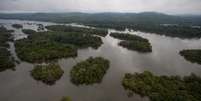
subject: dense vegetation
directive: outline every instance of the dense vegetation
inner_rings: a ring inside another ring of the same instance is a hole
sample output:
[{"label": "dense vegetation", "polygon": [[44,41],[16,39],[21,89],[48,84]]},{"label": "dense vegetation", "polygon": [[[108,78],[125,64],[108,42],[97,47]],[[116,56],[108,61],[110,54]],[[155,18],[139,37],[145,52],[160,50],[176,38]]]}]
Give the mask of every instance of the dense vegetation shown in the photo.
[{"label": "dense vegetation", "polygon": [[13,24],[12,27],[19,29],[24,27],[20,24]]},{"label": "dense vegetation", "polygon": [[0,46],[0,71],[3,71],[7,69],[14,69],[15,63],[14,64],[14,59],[12,58],[10,52],[5,48],[1,48]]},{"label": "dense vegetation", "polygon": [[54,84],[56,81],[60,79],[64,72],[59,65],[54,63],[49,63],[51,64],[43,65],[36,65],[34,68],[31,72],[31,76],[35,79],[43,82],[50,85]]},{"label": "dense vegetation", "polygon": [[90,85],[88,84],[100,83],[106,72],[109,67],[109,61],[103,58],[99,57],[93,58],[91,57],[86,60],[79,63],[73,67],[70,73],[71,79],[72,82],[77,85],[83,84]]},{"label": "dense vegetation", "polygon": [[59,101],[72,101],[72,99],[70,97],[66,96],[64,97]]},{"label": "dense vegetation", "polygon": [[133,29],[133,30],[137,31],[141,31],[145,32],[158,34],[160,35],[164,35],[172,37],[185,38],[200,38],[201,36],[201,28],[195,28],[189,25],[173,25],[175,24],[171,25],[171,24],[166,26],[164,23],[164,25],[162,24],[149,24],[151,23],[145,24],[125,24],[119,23],[121,24],[114,24],[111,23],[107,24],[91,24],[91,26],[105,28],[112,28],[120,30],[125,30],[125,28]]},{"label": "dense vegetation", "polygon": [[135,50],[139,52],[151,52],[152,50],[150,43],[141,41],[123,41],[119,42],[119,45],[130,50]]},{"label": "dense vegetation", "polygon": [[36,33],[36,31],[31,29],[22,29],[22,32],[29,35],[32,34]]},{"label": "dense vegetation", "polygon": [[180,55],[182,56],[187,60],[193,63],[196,63],[201,64],[201,49],[192,49],[188,50],[184,50],[180,51]]},{"label": "dense vegetation", "polygon": [[45,29],[44,25],[42,24],[37,24],[38,26],[37,31],[44,31]]},{"label": "dense vegetation", "polygon": [[111,33],[110,36],[111,36],[118,39],[122,40],[133,41],[133,40],[140,41],[148,41],[148,40],[139,36],[130,34],[118,33]]},{"label": "dense vegetation", "polygon": [[10,33],[11,31],[6,29],[6,28],[1,26],[0,29],[0,71],[3,71],[7,69],[13,69],[15,65],[14,60],[9,51],[8,50],[9,46],[7,42],[8,41],[12,40],[11,39],[11,35]]},{"label": "dense vegetation", "polygon": [[25,61],[32,62],[44,62],[58,59],[60,58],[73,57],[77,55],[77,48],[84,48],[91,47],[96,49],[97,48],[102,45],[102,41],[100,37],[90,35],[77,32],[57,32],[53,31],[55,32],[38,32],[34,34],[30,34],[27,39],[18,40],[15,45],[16,47],[16,51],[18,55],[19,58]]},{"label": "dense vegetation", "polygon": [[[158,34],[170,36],[174,37],[187,38],[200,38],[201,36],[200,32],[201,34],[200,28],[193,28],[190,26],[201,26],[201,16],[173,16],[159,13],[151,12],[145,12],[141,13],[99,13],[95,14],[79,13],[37,13],[17,14],[0,14],[0,18],[9,19],[36,20],[45,21],[49,21],[63,23],[79,23],[91,26],[103,28],[113,28],[123,30],[126,28],[128,28],[141,31],[150,32]],[[169,24],[180,25],[178,26],[161,26],[161,24]]]},{"label": "dense vegetation", "polygon": [[139,36],[135,35],[120,33],[111,33],[110,36],[111,36],[118,39],[122,40],[124,41],[120,41],[118,45],[122,46],[123,47],[131,50],[135,50],[139,52],[151,52],[152,50],[152,49],[151,45],[148,40]]},{"label": "dense vegetation", "polygon": [[75,27],[71,26],[59,25],[50,25],[52,26],[47,26],[45,27],[49,30],[55,31],[70,32],[77,32],[87,34],[93,34],[105,37],[107,34],[107,30],[105,29],[96,28],[96,29],[91,28],[87,28]]},{"label": "dense vegetation", "polygon": [[16,47],[16,51],[18,55],[18,57],[22,60],[33,63],[38,62],[36,63],[46,62],[58,59],[59,58],[73,57],[77,55],[77,50],[73,47],[69,45],[56,43],[56,42],[49,41],[47,40],[33,39],[27,38],[29,39],[25,39],[17,41],[15,45]]},{"label": "dense vegetation", "polygon": [[156,76],[151,73],[147,71],[146,71],[142,73],[129,74],[131,73],[129,73],[125,74],[125,76],[122,81],[122,84],[124,88],[132,93],[136,93],[142,96],[147,96],[149,97],[151,101],[200,101],[201,99],[201,78],[195,75],[196,74],[191,74],[190,76],[186,76],[183,78],[182,78],[178,76]]},{"label": "dense vegetation", "polygon": [[169,25],[168,26],[160,25],[136,25],[132,27],[132,29],[146,32],[150,33],[154,33],[158,34],[163,35],[174,37],[185,38],[200,38],[201,36],[201,28],[194,28],[190,26]]}]

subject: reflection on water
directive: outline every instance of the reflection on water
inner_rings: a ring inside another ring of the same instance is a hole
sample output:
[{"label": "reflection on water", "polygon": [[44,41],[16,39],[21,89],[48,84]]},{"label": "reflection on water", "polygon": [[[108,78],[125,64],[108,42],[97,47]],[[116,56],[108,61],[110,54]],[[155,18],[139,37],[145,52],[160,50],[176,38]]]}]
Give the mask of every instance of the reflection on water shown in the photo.
[{"label": "reflection on water", "polygon": [[[188,75],[193,72],[194,73],[201,76],[201,65],[191,63],[187,61],[177,53],[182,49],[197,48],[201,48],[201,40],[197,40],[193,39],[190,40],[186,39],[185,40],[181,39],[162,36],[154,34],[146,34],[142,32],[130,32],[131,34],[135,34],[139,35],[148,39],[152,45],[153,52],[151,53],[144,54],[133,51],[130,51],[124,48],[118,46],[119,40],[113,38],[108,35],[104,38],[102,38],[104,43],[99,49],[95,50],[91,48],[79,50],[78,53],[78,57],[74,58],[67,59],[63,59],[59,60],[59,63],[65,72],[60,80],[56,82],[56,84],[52,86],[49,86],[35,80],[30,76],[30,72],[33,68],[33,64],[22,62],[16,66],[16,71],[8,70],[0,73],[0,101],[57,101],[63,96],[70,96],[75,101],[145,101],[149,99],[145,98],[142,98],[138,95],[128,98],[124,89],[121,85],[121,81],[125,73],[143,72],[144,70],[148,70],[156,74],[161,75],[182,75],[180,76]],[[110,60],[110,67],[103,79],[102,84],[96,84],[92,86],[76,86],[71,83],[69,77],[71,68],[78,62],[86,59],[91,56],[101,56],[105,58]],[[5,23],[2,25],[6,25],[10,28],[11,23],[19,23],[23,24],[23,27],[26,28],[37,29],[37,26],[33,23],[48,25],[55,23],[38,22],[30,21],[8,20],[0,20],[0,23]],[[19,30],[19,32],[15,29],[14,35],[22,33]],[[115,30],[109,30],[109,32],[115,32]],[[129,32],[128,29],[125,33]],[[26,24],[28,23],[32,23],[34,24]]]}]

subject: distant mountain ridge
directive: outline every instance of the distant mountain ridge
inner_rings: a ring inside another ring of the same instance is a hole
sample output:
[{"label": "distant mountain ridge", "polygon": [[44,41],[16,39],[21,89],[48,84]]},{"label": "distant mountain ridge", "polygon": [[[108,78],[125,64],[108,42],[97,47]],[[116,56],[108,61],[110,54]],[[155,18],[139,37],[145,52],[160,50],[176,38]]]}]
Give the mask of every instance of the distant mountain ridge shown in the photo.
[{"label": "distant mountain ridge", "polygon": [[140,24],[148,24],[146,23],[153,24],[184,24],[196,25],[200,26],[201,24],[201,16],[195,16],[191,15],[187,16],[181,16],[169,15],[161,13],[153,12],[131,13],[87,13],[74,12],[70,13],[9,13],[11,14],[5,13],[0,13],[0,19],[14,19],[27,20],[46,21],[56,22],[63,23],[71,23],[73,22],[86,24],[95,23],[121,23]]}]

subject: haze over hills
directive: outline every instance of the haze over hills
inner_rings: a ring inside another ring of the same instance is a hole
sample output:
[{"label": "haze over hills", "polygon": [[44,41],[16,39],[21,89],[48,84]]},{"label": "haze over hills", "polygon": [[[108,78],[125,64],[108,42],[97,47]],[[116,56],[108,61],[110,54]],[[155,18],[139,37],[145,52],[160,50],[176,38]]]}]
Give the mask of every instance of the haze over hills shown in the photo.
[{"label": "haze over hills", "polygon": [[153,24],[182,24],[199,25],[200,27],[201,23],[201,16],[197,15],[181,15],[183,16],[175,15],[169,15],[161,13],[153,12],[132,13],[87,13],[73,12],[71,13],[1,13],[0,16],[1,19],[15,19],[28,20],[47,21],[57,22],[64,23],[72,23],[70,22],[82,23],[86,24],[97,23],[101,22],[102,23],[122,23],[141,24],[148,24],[146,23]]}]

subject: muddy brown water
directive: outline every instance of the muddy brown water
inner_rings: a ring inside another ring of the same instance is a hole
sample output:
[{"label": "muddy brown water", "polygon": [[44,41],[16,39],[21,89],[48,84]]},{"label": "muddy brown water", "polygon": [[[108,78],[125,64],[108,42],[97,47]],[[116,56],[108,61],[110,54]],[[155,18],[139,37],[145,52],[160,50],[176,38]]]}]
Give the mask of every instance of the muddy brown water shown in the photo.
[{"label": "muddy brown water", "polygon": [[[78,57],[74,58],[62,59],[59,60],[59,64],[65,72],[60,80],[57,81],[55,85],[49,86],[41,82],[35,80],[30,76],[30,72],[33,68],[33,64],[28,63],[23,61],[15,67],[16,71],[8,70],[0,72],[0,101],[59,101],[63,96],[67,96],[71,97],[75,101],[149,101],[146,97],[142,98],[136,94],[132,97],[128,97],[126,92],[122,86],[121,81],[125,73],[142,72],[146,70],[150,71],[158,75],[178,75],[183,76],[191,74],[189,73],[194,73],[201,76],[201,65],[191,63],[187,61],[177,53],[183,49],[194,49],[201,48],[201,39],[185,39],[173,38],[154,34],[139,32],[130,32],[126,30],[122,32],[126,33],[135,34],[143,37],[148,39],[152,45],[153,52],[144,54],[133,51],[128,50],[117,45],[119,40],[113,38],[109,36],[109,35],[102,39],[104,44],[96,50],[90,48],[78,50]],[[78,62],[86,59],[91,56],[101,56],[109,60],[110,60],[110,67],[100,84],[88,85],[77,86],[71,83],[69,75],[71,68]],[[11,27],[11,24],[17,23],[22,24],[24,28],[28,28],[32,29],[37,30],[37,24],[51,25],[56,23],[41,22],[35,21],[9,20],[0,20],[0,25],[3,25],[10,29],[14,29],[16,31],[13,33],[15,40],[19,40],[28,36],[21,32],[21,29],[15,29]],[[15,51],[13,43],[10,43],[11,47],[11,51],[14,57],[17,58]],[[108,32],[118,32],[115,30],[109,29]],[[82,25],[78,25],[72,25],[84,27]]]}]

